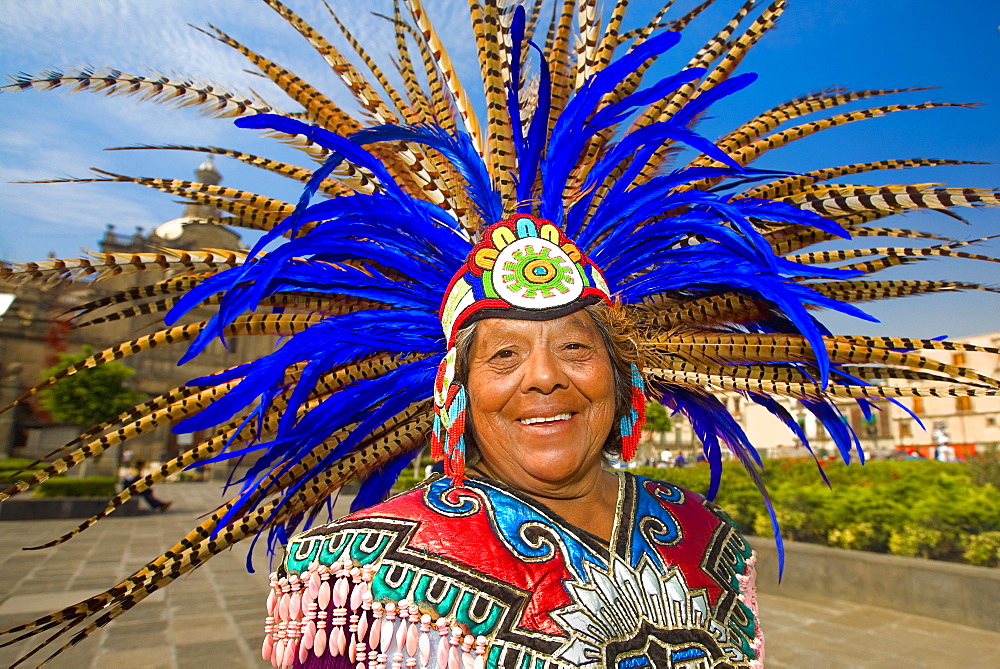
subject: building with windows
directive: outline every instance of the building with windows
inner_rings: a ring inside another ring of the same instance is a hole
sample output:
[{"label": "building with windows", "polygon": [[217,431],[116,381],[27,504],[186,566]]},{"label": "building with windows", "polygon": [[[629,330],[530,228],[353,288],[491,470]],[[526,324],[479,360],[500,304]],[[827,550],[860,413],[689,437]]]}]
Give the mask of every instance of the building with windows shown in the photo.
[{"label": "building with windows", "polygon": [[[912,449],[927,457],[932,457],[936,448],[943,444],[953,449],[955,456],[962,457],[974,451],[1000,447],[1000,396],[978,396],[974,397],[944,397],[908,398],[900,400],[924,425],[924,431],[899,409],[892,417],[894,436],[900,448]],[[1000,357],[991,353],[972,351],[932,351],[923,353],[926,357],[958,367],[968,368],[994,378],[1000,377]],[[953,339],[957,342],[1000,349],[1000,331],[986,334]]]},{"label": "building with windows", "polygon": [[[963,458],[974,452],[1000,447],[1000,395],[999,396],[900,398],[898,404],[885,400],[873,401],[875,409],[866,417],[857,405],[845,405],[842,410],[866,454],[879,458],[888,457],[899,451],[915,451],[924,457],[933,458],[940,447],[945,446],[944,457]],[[719,397],[728,403],[728,407],[763,458],[808,457],[808,453],[794,433],[775,416],[736,393]],[[816,418],[792,400],[779,400],[801,429],[819,458],[838,455],[836,447]],[[965,367],[994,378],[1000,378],[1000,356],[984,352],[923,351],[922,356],[958,367]],[[691,461],[701,450],[701,443],[683,418],[674,416],[672,435],[653,435],[650,447],[661,448],[662,443]],[[1000,349],[1000,331],[981,335],[953,339],[956,342]],[[919,419],[919,424],[907,410]]]},{"label": "building with windows", "polygon": [[[86,344],[96,351],[162,329],[162,313],[151,313],[136,330],[136,319],[116,319],[107,311],[94,313],[108,319],[82,328],[68,319],[76,305],[150,282],[150,273],[125,273],[98,281],[84,280],[66,283],[0,286],[0,292],[13,298],[0,319],[0,405],[5,406],[42,380],[42,370],[56,363],[60,352],[79,353]],[[184,384],[187,380],[233,366],[262,355],[273,347],[275,339],[267,337],[232,338],[224,345],[218,341],[212,342],[203,354],[179,370],[176,363],[185,350],[184,344],[158,347],[123,359],[123,363],[137,371],[128,384],[150,398]],[[120,234],[111,224],[99,242],[101,252],[127,254],[155,252],[162,248],[190,250],[206,248],[232,250],[245,249],[239,235],[224,225],[225,219],[216,208],[188,203],[180,217],[159,225],[148,235],[140,227],[131,234]],[[81,426],[56,424],[34,398],[0,416],[0,456],[39,458],[77,436]],[[208,434],[176,435],[163,425],[127,443],[135,460],[160,461],[173,457]],[[209,158],[195,172],[198,183],[218,184],[222,178]],[[95,465],[88,462],[89,473],[111,473],[120,454],[112,453]],[[185,324],[204,319],[206,315],[193,312],[178,323]]]}]

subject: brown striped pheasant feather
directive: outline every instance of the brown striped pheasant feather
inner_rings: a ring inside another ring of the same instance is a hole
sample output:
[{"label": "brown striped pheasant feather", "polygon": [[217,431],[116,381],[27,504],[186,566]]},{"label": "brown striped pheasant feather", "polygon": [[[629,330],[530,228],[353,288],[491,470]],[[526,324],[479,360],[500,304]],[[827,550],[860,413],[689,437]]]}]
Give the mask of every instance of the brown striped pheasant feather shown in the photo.
[{"label": "brown striped pheasant feather", "polygon": [[[1000,353],[997,349],[938,340],[827,335],[814,324],[829,309],[857,314],[850,305],[946,291],[1000,291],[988,282],[871,277],[875,272],[943,256],[993,266],[998,260],[965,240],[876,220],[929,209],[959,218],[953,209],[1000,206],[1000,190],[929,183],[843,184],[833,180],[881,171],[980,164],[956,159],[889,157],[792,173],[753,170],[763,156],[796,141],[849,124],[901,113],[972,107],[968,103],[892,101],[927,89],[828,89],[773,106],[710,143],[691,140],[706,106],[748,84],[738,66],[787,10],[784,0],[762,7],[752,1],[725,11],[732,17],[682,62],[699,71],[646,99],[667,41],[663,28],[681,31],[703,16],[714,0],[675,10],[670,0],[655,15],[631,22],[628,0],[602,4],[593,0],[468,0],[472,47],[458,51],[421,0],[394,0],[385,44],[366,43],[334,5],[328,6],[345,51],[280,0],[262,0],[325,65],[342,91],[306,81],[277,61],[273,50],[210,25],[199,31],[232,49],[287,98],[285,119],[268,122],[277,107],[253,96],[189,79],[94,68],[15,75],[1,91],[56,90],[90,92],[192,110],[211,118],[230,118],[294,148],[307,165],[219,146],[167,144],[117,147],[113,150],[190,151],[226,157],[291,181],[321,202],[311,207],[244,189],[95,170],[96,176],[38,183],[134,183],[223,213],[197,221],[263,232],[275,246],[244,251],[160,249],[143,253],[105,253],[0,267],[0,283],[15,291],[26,284],[87,286],[85,298],[62,314],[76,329],[169,315],[168,326],[141,331],[25,391],[11,406],[23,403],[67,375],[170,344],[187,343],[192,356],[214,337],[284,338],[274,353],[173,388],[85,432],[50,454],[44,469],[0,491],[2,501],[163,425],[205,433],[203,438],[109,500],[105,509],[37,549],[63,544],[153,485],[236,447],[264,449],[274,438],[292,435],[275,468],[253,469],[255,487],[221,505],[180,541],[104,593],[2,632],[12,643],[37,634],[57,655],[234,543],[264,533],[293,530],[303,517],[313,518],[348,479],[382,486],[424,446],[434,428],[430,386],[443,352],[436,314],[445,283],[488,225],[517,212],[552,217],[604,268],[634,326],[645,374],[667,406],[687,416],[711,416],[740,430],[715,394],[739,393],[749,400],[794,402],[823,420],[840,420],[840,408],[883,398],[1000,395],[1000,381],[962,364],[940,362],[934,351]],[[822,245],[845,234],[894,240],[840,249]],[[107,278],[123,276],[136,281],[102,294]],[[540,49],[512,43],[516,27]],[[846,105],[885,98],[878,106],[856,110]],[[613,82],[606,79],[622,61],[629,64]],[[456,55],[475,52],[472,68]]]}]

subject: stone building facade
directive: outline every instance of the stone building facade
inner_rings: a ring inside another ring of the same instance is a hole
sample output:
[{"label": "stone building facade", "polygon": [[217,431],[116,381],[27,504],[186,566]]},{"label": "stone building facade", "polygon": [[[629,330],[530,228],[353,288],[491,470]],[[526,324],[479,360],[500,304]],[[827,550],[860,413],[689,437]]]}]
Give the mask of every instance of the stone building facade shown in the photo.
[{"label": "stone building facade", "polygon": [[[0,401],[5,406],[41,380],[42,370],[56,362],[60,352],[77,353],[87,344],[95,352],[164,328],[161,314],[111,321],[75,329],[69,324],[67,311],[75,305],[162,278],[147,272],[128,273],[94,282],[86,280],[46,286],[31,284],[0,288],[0,293],[13,294],[13,300],[0,320],[0,359],[3,365],[0,380]],[[159,347],[121,360],[137,372],[129,381],[130,386],[152,398],[191,379],[227,368],[269,352],[276,342],[272,337],[233,338],[224,347],[220,341],[212,342],[202,354],[180,369],[176,363],[185,350],[184,343]],[[217,222],[222,214],[213,208],[189,203],[179,218],[166,222],[147,235],[141,228],[129,235],[119,234],[111,224],[98,244],[101,252],[126,254],[155,251],[161,248],[192,250],[207,248],[237,250],[245,248],[238,234]],[[0,416],[0,456],[39,458],[78,435],[80,426],[57,425],[35,399]],[[136,460],[159,461],[172,457],[207,434],[177,435],[164,425],[127,443],[126,447]],[[196,181],[217,185],[221,178],[210,158],[197,168]],[[121,453],[113,453],[88,466],[88,473],[113,471]],[[193,312],[179,324],[203,320],[209,314]]]},{"label": "stone building facade", "polygon": [[[1000,396],[903,398],[898,405],[885,400],[873,401],[875,409],[868,418],[854,405],[845,406],[844,413],[866,454],[879,458],[915,452],[926,458],[935,458],[937,448],[943,443],[952,449],[947,457],[963,458],[972,453],[1000,448]],[[723,398],[751,441],[764,458],[808,457],[808,453],[797,438],[781,421],[759,406],[733,392]],[[689,461],[702,449],[689,424],[681,417],[674,417],[674,428],[670,435],[652,435],[642,457],[656,459],[655,453],[665,446],[674,454],[683,453]],[[795,402],[779,399],[802,429],[815,453],[822,457],[839,456],[835,446],[816,418]],[[923,351],[926,357],[961,367],[968,367],[993,378],[1000,378],[1000,356],[983,352]],[[1000,331],[952,340],[958,342],[1000,349]],[[923,425],[914,420],[900,405],[913,413]]]},{"label": "stone building facade", "polygon": [[[893,417],[894,434],[901,448],[916,451],[926,457],[932,457],[934,450],[943,443],[951,448],[955,456],[960,457],[972,452],[1000,448],[1000,396],[952,397],[908,398],[900,401],[920,419],[926,429],[922,429],[900,410]],[[927,357],[959,367],[968,367],[993,378],[1000,378],[1000,356],[985,352],[970,351],[964,352],[938,351],[924,353]],[[1000,349],[1000,331],[967,337],[955,338],[956,342]]]}]

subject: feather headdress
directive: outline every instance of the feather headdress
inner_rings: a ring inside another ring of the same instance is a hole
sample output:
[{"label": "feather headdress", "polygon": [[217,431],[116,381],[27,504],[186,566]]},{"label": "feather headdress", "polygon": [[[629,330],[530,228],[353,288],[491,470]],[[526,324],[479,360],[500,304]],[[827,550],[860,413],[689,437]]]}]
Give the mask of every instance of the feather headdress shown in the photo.
[{"label": "feather headdress", "polygon": [[[880,280],[869,275],[921,257],[955,255],[997,262],[958,250],[965,242],[810,253],[806,247],[847,235],[920,238],[919,232],[870,226],[884,217],[917,209],[1000,205],[996,190],[906,186],[823,185],[830,178],[882,169],[942,164],[924,159],[854,164],[802,175],[753,169],[750,164],[768,150],[810,133],[860,118],[940,104],[882,106],[779,129],[807,114],[895,91],[834,92],[808,96],[773,108],[714,143],[694,131],[695,121],[714,103],[752,84],[754,74],[734,74],[742,58],[785,10],[779,0],[755,14],[749,3],[677,73],[647,82],[652,62],[679,41],[679,31],[709,3],[665,24],[665,11],[634,31],[621,30],[627,0],[617,0],[602,31],[593,0],[556,2],[546,36],[536,38],[542,3],[469,2],[487,107],[484,127],[420,1],[405,0],[392,21],[403,88],[393,85],[342,25],[346,37],[370,72],[366,74],[279,0],[263,0],[296,29],[350,88],[366,120],[359,120],[299,78],[216,28],[212,36],[240,52],[302,108],[295,114],[279,114],[259,101],[163,77],[155,80],[108,70],[18,77],[6,89],[75,87],[200,107],[215,116],[238,116],[237,126],[269,132],[320,162],[313,170],[217,147],[171,147],[226,155],[306,184],[295,205],[231,188],[103,173],[99,179],[137,183],[226,211],[225,223],[266,232],[250,253],[178,252],[35,263],[2,269],[5,282],[70,280],[124,271],[168,271],[168,278],[78,307],[79,320],[165,314],[166,328],[95,354],[63,375],[162,345],[188,343],[182,362],[193,359],[215,338],[262,335],[285,337],[273,353],[248,363],[202,376],[84,433],[41,473],[0,493],[3,500],[153,427],[172,423],[174,431],[212,430],[214,435],[123,490],[101,513],[51,544],[66,541],[153,484],[196,464],[252,456],[254,461],[237,494],[162,555],[101,595],[6,631],[9,635],[75,632],[66,648],[237,541],[264,535],[272,548],[321,513],[326,500],[348,480],[362,480],[356,508],[380,501],[401,471],[436,432],[434,388],[451,332],[442,333],[439,311],[453,281],[493,224],[518,216],[553,226],[557,247],[574,246],[591,281],[622,304],[636,324],[643,372],[669,409],[685,416],[702,442],[713,474],[709,497],[718,490],[724,450],[739,459],[761,487],[761,459],[717,393],[735,392],[777,416],[808,446],[807,439],[778,397],[792,398],[824,425],[846,461],[863,452],[840,412],[846,402],[870,412],[872,399],[917,396],[998,394],[1000,381],[920,355],[923,350],[995,350],[944,341],[833,335],[816,316],[824,308],[866,319],[856,302],[977,286],[952,282]],[[197,307],[215,310],[206,320],[180,326],[177,320]],[[686,165],[673,164],[682,145],[697,154]],[[58,380],[54,376],[23,395],[18,403]]]}]

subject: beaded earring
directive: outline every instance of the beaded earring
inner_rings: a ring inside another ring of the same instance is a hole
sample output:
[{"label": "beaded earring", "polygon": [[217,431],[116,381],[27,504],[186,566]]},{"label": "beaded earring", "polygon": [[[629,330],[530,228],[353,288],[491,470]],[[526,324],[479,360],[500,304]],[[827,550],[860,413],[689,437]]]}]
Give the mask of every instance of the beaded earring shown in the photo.
[{"label": "beaded earring", "polygon": [[456,352],[453,347],[441,362],[436,375],[434,393],[434,421],[431,436],[431,456],[435,461],[444,460],[444,474],[451,478],[454,487],[461,487],[464,482],[465,456],[465,441],[464,437],[467,407],[467,393],[462,385],[454,382]]},{"label": "beaded earring", "polygon": [[643,377],[638,367],[634,363],[630,365],[631,375],[631,408],[620,420],[619,427],[622,443],[622,461],[629,461],[635,456],[641,433],[646,421],[645,408],[645,386]]}]

